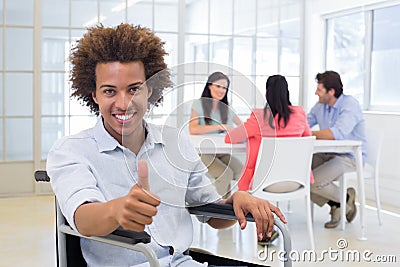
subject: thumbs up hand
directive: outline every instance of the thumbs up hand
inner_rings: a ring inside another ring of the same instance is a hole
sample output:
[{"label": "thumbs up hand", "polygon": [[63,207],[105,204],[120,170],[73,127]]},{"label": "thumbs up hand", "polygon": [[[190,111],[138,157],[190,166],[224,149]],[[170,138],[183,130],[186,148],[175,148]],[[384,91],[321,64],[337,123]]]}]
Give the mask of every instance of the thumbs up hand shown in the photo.
[{"label": "thumbs up hand", "polygon": [[146,225],[152,224],[152,217],[157,214],[157,207],[160,203],[159,197],[151,193],[148,180],[148,168],[146,160],[140,160],[138,163],[138,183],[132,187],[130,191],[123,199],[122,206],[118,215],[117,218],[118,223],[126,230],[139,231],[144,231]]},{"label": "thumbs up hand", "polygon": [[139,160],[138,163],[138,185],[142,187],[145,190],[149,192],[150,190],[150,186],[148,180],[148,166],[146,161],[144,160]]}]

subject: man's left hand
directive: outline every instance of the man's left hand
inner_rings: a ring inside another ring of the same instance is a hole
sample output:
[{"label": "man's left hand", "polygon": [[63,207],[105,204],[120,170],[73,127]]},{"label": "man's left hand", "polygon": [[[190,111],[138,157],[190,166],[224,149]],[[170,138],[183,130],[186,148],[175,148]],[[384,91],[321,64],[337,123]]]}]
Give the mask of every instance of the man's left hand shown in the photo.
[{"label": "man's left hand", "polygon": [[249,212],[252,215],[255,221],[257,230],[258,239],[261,240],[265,235],[269,238],[271,237],[273,230],[274,223],[274,219],[273,212],[277,215],[282,222],[287,223],[285,218],[279,208],[265,200],[255,197],[244,191],[236,191],[232,196],[225,200],[223,200],[223,203],[228,203],[233,205],[234,211],[240,225],[241,229],[245,228],[247,224],[245,217]]}]

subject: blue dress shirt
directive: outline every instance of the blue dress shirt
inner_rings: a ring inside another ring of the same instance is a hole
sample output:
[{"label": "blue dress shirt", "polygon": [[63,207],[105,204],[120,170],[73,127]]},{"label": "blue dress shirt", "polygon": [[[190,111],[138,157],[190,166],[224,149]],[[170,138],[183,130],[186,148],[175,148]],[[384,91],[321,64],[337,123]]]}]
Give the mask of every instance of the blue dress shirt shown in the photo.
[{"label": "blue dress shirt", "polygon": [[307,119],[310,127],[317,125],[319,125],[320,130],[330,129],[334,136],[335,140],[357,140],[362,141],[362,147],[363,161],[366,157],[366,145],[365,122],[360,104],[358,102],[353,96],[341,94],[332,107],[330,107],[326,104],[316,103],[307,115]]}]

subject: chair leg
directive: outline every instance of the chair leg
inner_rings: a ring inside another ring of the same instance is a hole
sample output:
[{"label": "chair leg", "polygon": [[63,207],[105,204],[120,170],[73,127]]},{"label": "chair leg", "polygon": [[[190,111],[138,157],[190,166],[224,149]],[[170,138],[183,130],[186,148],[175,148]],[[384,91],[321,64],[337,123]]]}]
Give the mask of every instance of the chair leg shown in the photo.
[{"label": "chair leg", "polygon": [[311,217],[313,223],[314,221],[314,204],[311,200],[310,203]]},{"label": "chair leg", "polygon": [[340,179],[340,185],[341,197],[340,201],[341,213],[341,223],[340,221],[341,229],[343,230],[345,229],[346,215],[346,203],[347,189],[347,185],[346,180],[344,176],[343,175]]},{"label": "chair leg", "polygon": [[292,213],[291,206],[291,202],[292,201],[288,200],[287,205],[287,213]]},{"label": "chair leg", "polygon": [[240,244],[242,236],[242,230],[240,229],[240,225],[237,223],[233,226],[232,231],[232,235],[233,243],[238,244]]},{"label": "chair leg", "polygon": [[310,199],[310,195],[306,196],[306,201],[307,219],[307,225],[309,237],[311,248],[313,250],[315,250],[315,246],[314,239],[312,221],[312,217],[311,212],[312,208],[311,204],[312,206]]},{"label": "chair leg", "polygon": [[378,219],[379,225],[382,225],[381,210],[380,196],[379,189],[379,178],[376,173],[374,177],[374,182],[375,194],[376,204]]}]

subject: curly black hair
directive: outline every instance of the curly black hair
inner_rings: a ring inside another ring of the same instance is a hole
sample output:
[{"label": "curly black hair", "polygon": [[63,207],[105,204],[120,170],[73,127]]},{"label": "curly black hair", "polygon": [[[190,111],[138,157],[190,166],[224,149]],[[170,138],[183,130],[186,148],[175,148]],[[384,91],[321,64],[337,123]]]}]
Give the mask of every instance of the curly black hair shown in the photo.
[{"label": "curly black hair", "polygon": [[[110,28],[99,25],[88,29],[88,31],[81,39],[77,41],[71,51],[70,60],[72,67],[70,80],[73,92],[71,96],[76,97],[89,107],[91,112],[99,115],[99,108],[92,98],[92,94],[96,89],[96,75],[95,70],[98,63],[116,62],[127,63],[135,61],[141,61],[145,69],[146,85],[152,88],[152,94],[149,100],[149,104],[157,105],[162,102],[163,90],[172,86],[170,75],[163,57],[167,54],[163,47],[165,43],[149,29],[144,27],[127,24],[121,24]],[[156,74],[158,78],[149,79]]]}]

